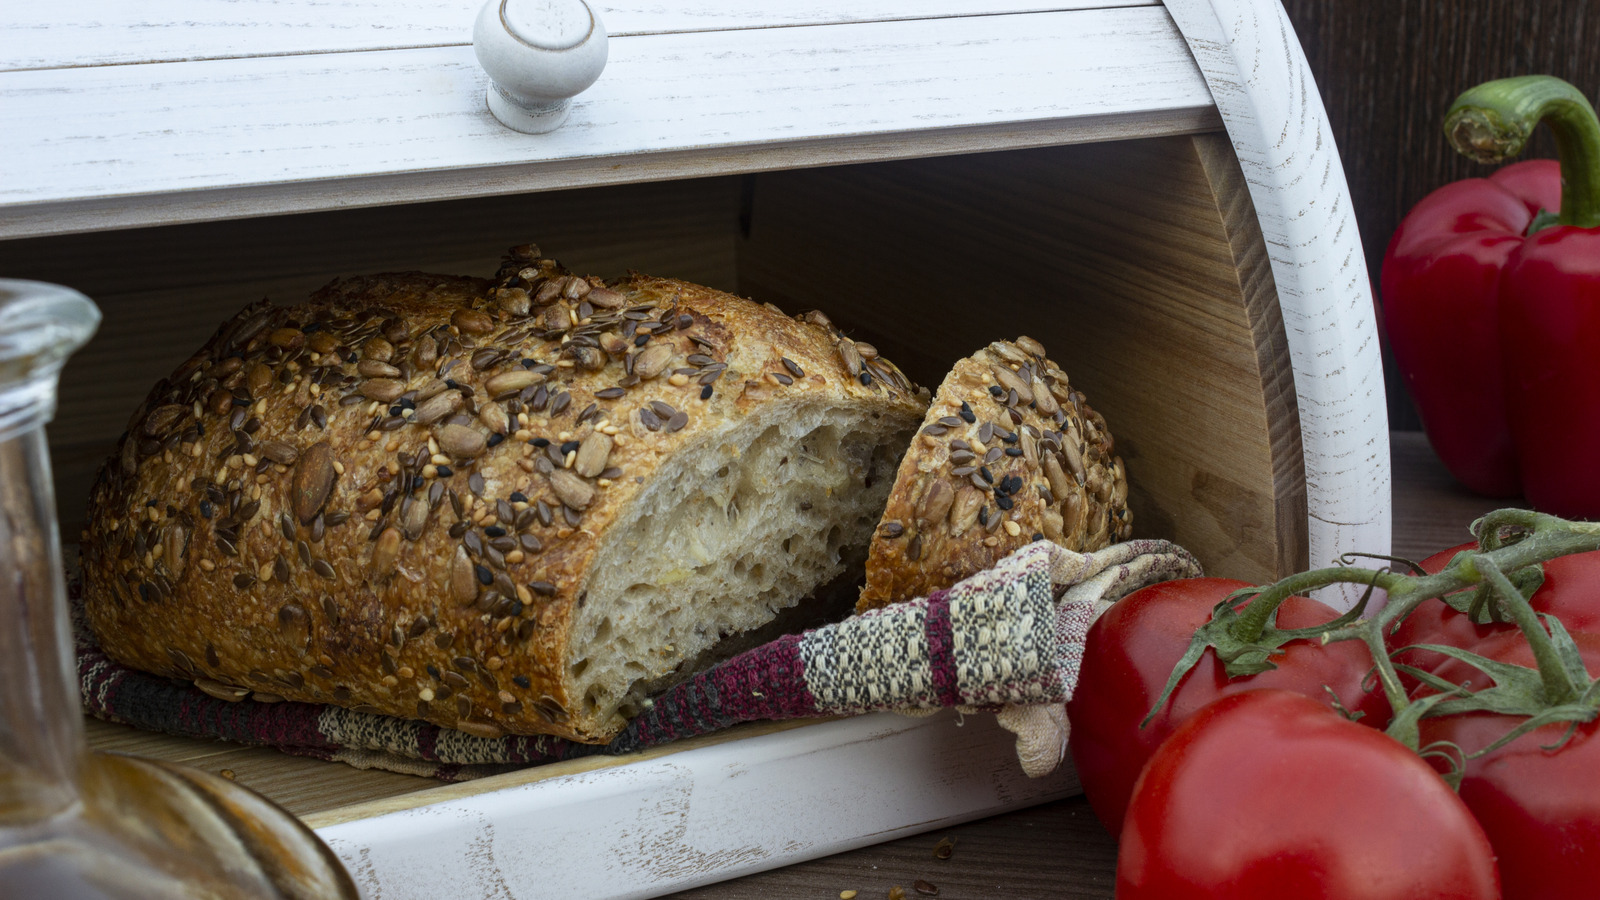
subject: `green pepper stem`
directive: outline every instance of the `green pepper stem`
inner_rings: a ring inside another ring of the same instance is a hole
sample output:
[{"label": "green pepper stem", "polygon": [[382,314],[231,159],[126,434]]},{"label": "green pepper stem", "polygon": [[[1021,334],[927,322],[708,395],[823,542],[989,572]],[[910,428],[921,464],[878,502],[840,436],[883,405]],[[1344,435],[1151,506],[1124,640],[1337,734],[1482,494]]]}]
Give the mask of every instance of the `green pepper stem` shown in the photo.
[{"label": "green pepper stem", "polygon": [[1559,224],[1587,228],[1600,227],[1600,121],[1588,99],[1574,85],[1553,76],[1539,75],[1501,79],[1480,84],[1459,96],[1446,114],[1445,131],[1450,143],[1461,153],[1483,163],[1498,163],[1520,154],[1535,127],[1543,120],[1553,131],[1560,163],[1562,190]]}]

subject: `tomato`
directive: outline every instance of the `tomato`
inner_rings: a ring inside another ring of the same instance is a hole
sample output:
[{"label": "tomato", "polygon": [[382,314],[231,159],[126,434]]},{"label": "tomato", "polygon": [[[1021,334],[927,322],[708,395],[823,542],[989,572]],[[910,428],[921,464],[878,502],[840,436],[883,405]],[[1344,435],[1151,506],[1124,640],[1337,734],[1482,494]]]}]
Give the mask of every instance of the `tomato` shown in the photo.
[{"label": "tomato", "polygon": [[[1544,563],[1544,582],[1529,600],[1533,610],[1558,617],[1569,632],[1600,631],[1600,550],[1556,558]],[[1475,624],[1469,617],[1439,600],[1428,600],[1416,607],[1386,639],[1388,646],[1396,648],[1421,643],[1441,644],[1468,649],[1490,637],[1518,630],[1513,623]],[[1430,672],[1444,662],[1448,657],[1427,651],[1414,650],[1398,655],[1395,660]],[[1467,543],[1441,552],[1422,561],[1420,565],[1430,573],[1443,570],[1459,551],[1475,549],[1476,543]],[[1402,676],[1408,687],[1415,687],[1416,680]]]},{"label": "tomato", "polygon": [[[1140,770],[1165,737],[1186,718],[1218,696],[1254,688],[1285,688],[1331,703],[1326,685],[1346,708],[1364,713],[1363,723],[1383,728],[1389,720],[1388,702],[1380,692],[1364,692],[1361,681],[1373,664],[1363,644],[1351,640],[1323,646],[1307,639],[1289,642],[1275,659],[1277,669],[1233,680],[1210,648],[1186,675],[1160,713],[1141,729],[1140,724],[1160,696],[1173,669],[1186,650],[1196,629],[1210,620],[1213,606],[1247,582],[1215,578],[1171,580],[1142,589],[1115,603],[1089,630],[1077,685],[1067,709],[1072,734],[1069,746],[1082,785],[1095,813],[1113,835],[1121,830],[1125,808]],[[1338,617],[1336,610],[1310,598],[1290,597],[1278,610],[1277,623],[1280,628],[1313,627]]]},{"label": "tomato", "polygon": [[[1459,790],[1462,800],[1474,812],[1499,856],[1506,899],[1592,896],[1600,882],[1600,720],[1580,724],[1572,736],[1553,750],[1567,730],[1567,723],[1549,723],[1482,757],[1467,760]],[[1469,754],[1488,746],[1523,720],[1491,713],[1471,713],[1423,719],[1420,724],[1421,745],[1449,740]],[[1532,667],[1533,653],[1521,633],[1496,635],[1477,644],[1473,651],[1491,659]],[[1468,664],[1453,659],[1439,667],[1436,674],[1456,683],[1487,684],[1488,677]],[[1573,633],[1587,670],[1600,674],[1600,634]]]},{"label": "tomato", "polygon": [[1353,723],[1303,695],[1280,690],[1252,690],[1220,698],[1194,714],[1157,750],[1138,780],[1120,838],[1116,893],[1118,900],[1187,898],[1369,900],[1472,900],[1499,897],[1494,857],[1488,839],[1464,804],[1423,760],[1382,732]]}]

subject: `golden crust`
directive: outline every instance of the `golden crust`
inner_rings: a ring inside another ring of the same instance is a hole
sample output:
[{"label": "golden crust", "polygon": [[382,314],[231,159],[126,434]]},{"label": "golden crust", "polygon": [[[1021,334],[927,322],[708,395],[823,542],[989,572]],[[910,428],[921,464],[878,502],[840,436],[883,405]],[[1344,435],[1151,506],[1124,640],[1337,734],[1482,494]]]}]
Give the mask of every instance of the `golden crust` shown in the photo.
[{"label": "golden crust", "polygon": [[748,409],[816,391],[837,401],[877,404],[912,422],[926,403],[898,370],[880,359],[856,375],[826,317],[789,318],[775,309],[696,285],[638,275],[614,284],[572,275],[530,246],[514,249],[495,280],[407,273],[335,281],[300,306],[248,306],[148,396],[93,489],[82,556],[88,621],[108,654],[132,667],[195,681],[216,696],[327,702],[454,727],[474,734],[547,733],[585,741],[606,741],[615,731],[577,714],[564,656],[592,559],[607,528],[664,458]]},{"label": "golden crust", "polygon": [[1093,551],[1130,536],[1126,473],[1103,418],[1091,409],[1037,342],[1021,336],[1014,342],[997,342],[958,362],[938,389],[918,435],[902,461],[882,520],[870,545],[865,585],[856,606],[859,612],[927,595],[986,569],[1026,544],[1045,537],[1073,551]]}]

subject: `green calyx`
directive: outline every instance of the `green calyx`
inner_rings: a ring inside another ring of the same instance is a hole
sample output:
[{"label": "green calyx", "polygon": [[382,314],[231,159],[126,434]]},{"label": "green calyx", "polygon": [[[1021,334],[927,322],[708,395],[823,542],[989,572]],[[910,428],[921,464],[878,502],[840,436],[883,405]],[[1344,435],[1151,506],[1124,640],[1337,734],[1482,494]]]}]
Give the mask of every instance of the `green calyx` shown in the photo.
[{"label": "green calyx", "polygon": [[1553,76],[1538,75],[1502,79],[1478,85],[1459,96],[1446,113],[1444,130],[1451,144],[1459,152],[1480,163],[1496,165],[1520,154],[1536,126],[1542,122],[1552,129],[1561,166],[1562,196],[1559,224],[1587,228],[1600,227],[1600,121],[1588,99],[1574,85]]},{"label": "green calyx", "polygon": [[[1271,585],[1238,591],[1213,607],[1212,620],[1198,630],[1143,724],[1155,718],[1184,676],[1211,649],[1233,678],[1271,670],[1284,645],[1294,640],[1360,640],[1373,656],[1375,677],[1395,713],[1387,733],[1417,751],[1419,723],[1423,718],[1480,711],[1527,717],[1523,723],[1493,746],[1497,747],[1551,721],[1584,722],[1600,717],[1600,681],[1587,675],[1577,645],[1558,620],[1537,614],[1528,601],[1543,579],[1541,563],[1560,556],[1600,549],[1600,524],[1569,521],[1525,510],[1509,509],[1489,514],[1472,525],[1480,547],[1458,554],[1442,571],[1428,575],[1412,563],[1408,575],[1388,568],[1375,570],[1346,565],[1297,574]],[[1473,664],[1494,680],[1494,687],[1472,693],[1413,667],[1394,664],[1383,638],[1419,605],[1439,597],[1480,622],[1514,622],[1529,643],[1538,666],[1532,669],[1492,661],[1458,648],[1430,645],[1417,646]],[[1322,625],[1300,629],[1277,629],[1275,612],[1287,598],[1339,583],[1363,584],[1368,592],[1352,610]],[[1398,675],[1403,670],[1437,692],[1414,700],[1408,697]],[[1388,603],[1371,618],[1362,616],[1374,588],[1388,591]]]}]

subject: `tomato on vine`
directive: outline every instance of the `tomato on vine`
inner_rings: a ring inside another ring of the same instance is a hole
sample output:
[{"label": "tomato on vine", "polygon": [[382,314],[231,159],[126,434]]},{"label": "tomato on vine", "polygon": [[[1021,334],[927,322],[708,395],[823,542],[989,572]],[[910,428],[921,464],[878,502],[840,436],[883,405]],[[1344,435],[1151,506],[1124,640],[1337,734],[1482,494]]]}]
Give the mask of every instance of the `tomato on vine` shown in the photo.
[{"label": "tomato on vine", "polygon": [[[1499,857],[1506,900],[1585,896],[1600,886],[1600,716],[1595,715],[1592,675],[1600,672],[1600,634],[1578,633],[1571,635],[1585,668],[1570,673],[1573,705],[1588,703],[1588,721],[1550,721],[1495,747],[1524,722],[1526,718],[1482,711],[1422,718],[1418,736],[1422,748],[1452,746],[1454,753],[1429,757],[1442,772],[1460,764],[1460,797],[1477,817]],[[1533,649],[1523,633],[1499,633],[1476,644],[1473,651],[1494,663],[1525,667],[1537,665]],[[1449,659],[1433,672],[1441,682],[1486,687],[1492,677],[1462,659]],[[1549,694],[1537,671],[1500,669],[1493,682],[1503,689],[1521,678],[1525,691]]]},{"label": "tomato on vine", "polygon": [[1487,837],[1465,805],[1423,759],[1384,733],[1356,724],[1302,694],[1278,690],[1250,690],[1217,699],[1192,715],[1160,746],[1139,777],[1121,834],[1115,894],[1121,900],[1167,900],[1180,897],[1244,900],[1314,897],[1326,900],[1489,900],[1500,896],[1493,852]]},{"label": "tomato on vine", "polygon": [[[1211,620],[1214,608],[1236,591],[1252,587],[1246,582],[1215,577],[1174,580],[1146,587],[1117,602],[1088,631],[1077,689],[1068,705],[1071,755],[1093,810],[1110,832],[1117,835],[1138,773],[1163,740],[1188,717],[1217,697],[1254,688],[1280,688],[1296,691],[1329,705],[1336,703],[1361,715],[1363,722],[1381,729],[1388,721],[1388,701],[1381,693],[1364,691],[1362,681],[1373,664],[1365,647],[1349,642],[1323,647],[1311,636],[1289,640],[1270,657],[1273,667],[1244,678],[1230,678],[1214,650],[1206,650],[1157,709],[1165,687],[1200,627]],[[1275,610],[1277,629],[1314,629],[1339,619],[1339,613],[1324,603],[1304,597],[1291,597]]]}]

